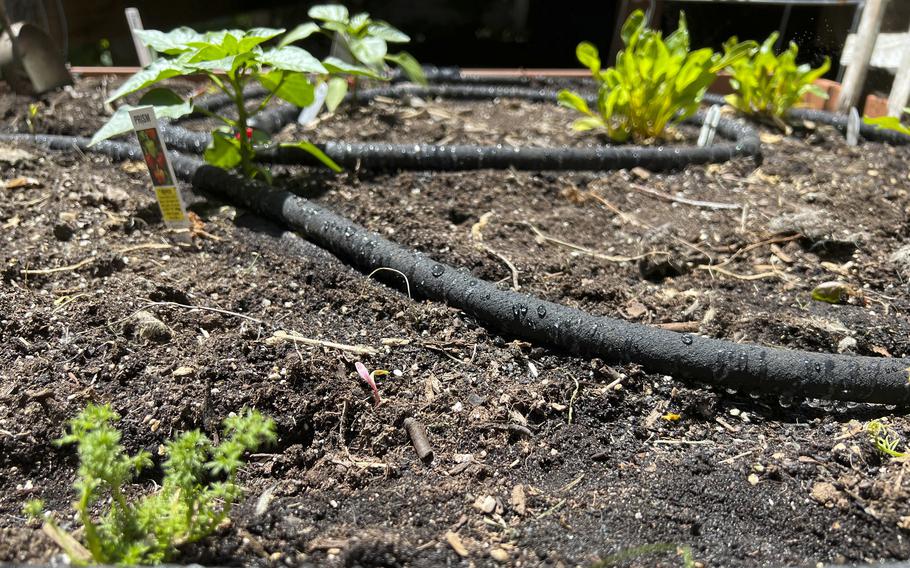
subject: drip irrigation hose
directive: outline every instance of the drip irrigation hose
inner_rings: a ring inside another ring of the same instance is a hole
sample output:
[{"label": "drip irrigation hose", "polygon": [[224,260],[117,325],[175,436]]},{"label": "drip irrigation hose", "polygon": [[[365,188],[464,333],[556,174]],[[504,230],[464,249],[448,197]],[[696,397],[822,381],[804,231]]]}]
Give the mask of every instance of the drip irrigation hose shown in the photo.
[{"label": "drip irrigation hose", "polygon": [[[790,121],[809,121],[832,126],[843,133],[847,130],[848,114],[840,114],[816,109],[800,108],[793,108],[786,113],[786,118]],[[862,138],[868,141],[881,142],[896,145],[910,144],[910,136],[896,131],[883,129],[861,122],[859,133]],[[707,93],[703,100],[707,104],[727,105],[726,101],[722,95]]]},{"label": "drip irrigation hose", "polygon": [[[723,162],[742,156],[761,161],[760,142],[756,130],[742,122],[722,118],[717,127],[717,133],[730,140],[704,147],[608,145],[588,148],[546,148],[466,145],[404,144],[335,141],[315,144],[327,155],[342,167],[378,170],[448,170],[501,169],[515,168],[521,170],[610,170],[639,167],[655,171],[681,169],[688,165]],[[439,97],[460,100],[492,100],[498,98],[514,98],[537,102],[556,102],[556,90],[496,85],[393,85],[349,94],[348,99],[358,102],[370,101],[379,96],[402,98],[410,96]],[[209,144],[210,134],[202,132],[192,132],[175,125],[168,125],[161,130],[169,147],[186,152],[199,153]],[[260,162],[317,166],[320,162],[301,149],[279,146],[256,152]],[[274,132],[296,119],[300,109],[284,104],[262,113],[249,122],[251,126],[267,132]],[[700,125],[705,115],[699,112],[689,122]]]},{"label": "drip irrigation hose", "polygon": [[[296,230],[307,239],[339,256],[366,273],[381,267],[395,269],[406,276],[414,293],[428,299],[443,301],[510,335],[586,357],[599,357],[609,361],[638,363],[649,371],[727,388],[800,397],[902,405],[910,402],[908,371],[910,360],[809,352],[741,344],[670,331],[596,315],[531,296],[501,289],[495,285],[388,240],[308,200],[288,192],[275,190],[261,183],[245,180],[193,157],[174,153],[173,164],[177,175],[198,190],[225,199]],[[61,150],[76,148],[105,154],[117,160],[140,158],[139,147],[121,142],[105,142],[88,149],[88,138],[21,134],[0,136],[0,140],[28,143]]]}]

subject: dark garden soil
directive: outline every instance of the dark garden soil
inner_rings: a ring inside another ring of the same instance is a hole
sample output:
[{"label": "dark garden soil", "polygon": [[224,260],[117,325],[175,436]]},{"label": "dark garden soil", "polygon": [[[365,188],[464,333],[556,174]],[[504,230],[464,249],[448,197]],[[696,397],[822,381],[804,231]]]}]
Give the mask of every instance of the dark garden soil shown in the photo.
[{"label": "dark garden soil", "polygon": [[[53,446],[65,423],[89,402],[110,402],[121,415],[125,445],[133,452],[146,449],[160,462],[159,447],[173,434],[196,427],[213,434],[227,414],[252,405],[276,419],[279,443],[251,456],[240,477],[248,493],[229,526],[203,544],[187,547],[178,561],[219,565],[584,565],[627,550],[629,566],[682,566],[674,553],[646,556],[635,548],[658,542],[690,547],[701,566],[783,566],[910,557],[910,478],[903,463],[877,454],[862,427],[879,417],[905,437],[910,424],[896,408],[773,398],[711,389],[603,361],[574,358],[501,336],[442,304],[418,301],[363,275],[306,242],[217,201],[196,195],[192,205],[205,227],[191,242],[165,230],[150,194],[144,163],[115,164],[102,157],[0,145],[0,409],[0,561],[43,561],[59,550],[19,513],[27,498],[42,497],[64,526],[73,527],[74,450]],[[510,262],[521,290],[601,314],[727,339],[793,348],[897,357],[909,354],[910,253],[894,255],[909,242],[908,149],[869,143],[852,149],[830,128],[810,125],[791,136],[764,131],[764,164],[743,160],[675,172],[556,173],[501,171],[378,174],[277,169],[277,184],[306,195],[390,238],[508,287],[514,286]],[[406,102],[379,102],[397,115],[420,111],[390,123],[362,116],[354,129],[374,122],[387,140],[420,142],[418,124],[431,120],[442,137],[490,143],[536,131],[535,145],[571,139],[560,113],[544,105],[503,103],[527,110],[525,123],[502,128],[489,104],[430,102],[420,108]],[[79,90],[63,94],[38,130],[89,133],[103,120],[98,85],[81,82]],[[377,349],[375,355],[270,340],[276,330],[294,331],[310,338]],[[402,426],[407,416],[425,423],[436,458],[420,462]],[[3,130],[23,130],[28,106],[8,94],[0,96]],[[812,301],[812,287],[837,279],[855,291],[844,305]],[[353,370],[355,360],[394,373],[378,380],[383,403],[374,408],[369,389]],[[157,342],[136,328],[135,313],[148,311],[170,328]],[[741,205],[738,209],[714,209],[666,200],[666,196]],[[159,467],[139,478],[137,491],[152,491],[161,474]],[[344,114],[324,123],[336,137],[344,133]]]}]

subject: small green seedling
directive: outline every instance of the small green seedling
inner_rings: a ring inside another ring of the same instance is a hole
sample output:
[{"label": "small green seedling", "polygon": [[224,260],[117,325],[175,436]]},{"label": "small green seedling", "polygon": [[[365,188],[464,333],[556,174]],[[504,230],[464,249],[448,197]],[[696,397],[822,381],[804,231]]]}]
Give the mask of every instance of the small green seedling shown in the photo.
[{"label": "small green seedling", "polygon": [[895,458],[906,458],[908,454],[897,449],[901,441],[899,435],[879,420],[874,420],[867,423],[866,430],[875,448],[882,453]]},{"label": "small green seedling", "polygon": [[694,568],[695,564],[691,547],[687,546],[681,546],[670,543],[656,543],[654,544],[648,544],[624,550],[604,558],[592,565],[592,568],[612,568],[630,560],[637,559],[646,556],[658,554],[674,553],[682,559],[682,568]]},{"label": "small green seedling", "polygon": [[690,42],[685,16],[681,13],[677,30],[664,39],[661,32],[647,28],[643,11],[637,10],[628,17],[621,30],[621,38],[626,48],[619,52],[615,66],[603,70],[597,48],[591,43],[583,42],[575,49],[578,60],[590,70],[599,87],[595,109],[591,109],[581,96],[568,90],[561,91],[558,96],[559,104],[579,111],[586,116],[572,123],[575,130],[605,129],[611,139],[621,142],[631,139],[650,140],[662,137],[668,124],[675,124],[691,116],[696,112],[705,92],[721,70],[747,55],[758,44],[747,41],[735,45],[723,55],[713,52],[709,47],[689,52]]},{"label": "small green seedling", "polygon": [[[814,69],[808,64],[797,65],[798,46],[791,41],[787,50],[778,55],[774,54],[774,46],[777,42],[778,32],[773,32],[764,42],[747,57],[739,58],[728,66],[732,76],[730,82],[735,92],[726,97],[727,102],[742,113],[767,118],[786,131],[783,115],[802,100],[805,95],[811,93],[824,99],[828,98],[827,93],[813,83],[830,69],[830,60],[826,57],[822,65]],[[737,38],[733,36],[724,45],[725,52],[730,53],[737,49]]]},{"label": "small green seedling", "polygon": [[26,123],[30,133],[34,136],[38,129],[38,123],[40,120],[40,106],[36,103],[30,103],[28,106],[28,113],[26,119]]},{"label": "small green seedling", "polygon": [[[76,513],[83,526],[84,547],[76,538],[59,527],[51,514],[43,511],[43,503],[35,499],[25,504],[24,511],[29,517],[44,520],[46,530],[67,553],[75,564],[157,564],[174,558],[181,545],[199,540],[211,534],[230,516],[232,505],[243,493],[236,482],[236,475],[244,453],[276,439],[274,422],[252,409],[225,419],[222,442],[216,446],[199,430],[187,432],[166,443],[167,457],[162,465],[165,473],[161,486],[155,493],[137,498],[128,497],[135,492],[128,486],[137,474],[152,465],[150,453],[142,451],[130,457],[121,444],[121,433],[111,424],[120,418],[108,405],[90,405],[69,423],[69,432],[55,442],[59,445],[76,444],[80,462],[74,486],[77,492]],[[96,507],[104,510],[100,517],[95,516]]]},{"label": "small green seedling", "polygon": [[[407,52],[388,53],[388,43],[402,44],[410,42],[410,37],[386,22],[371,19],[368,13],[350,14],[345,6],[334,4],[312,6],[307,14],[322,25],[311,22],[302,24],[287,34],[282,44],[298,41],[319,31],[336,41],[336,53],[322,62],[334,74],[351,74],[356,82],[358,75],[381,79],[387,72],[389,63],[396,65],[413,81],[420,84],[426,84],[426,78],[418,61]],[[328,78],[328,89],[325,103],[328,111],[334,111],[343,99],[348,89],[348,82],[342,75]],[[364,68],[372,73],[363,73]]]},{"label": "small green seedling", "polygon": [[[905,135],[910,136],[910,128],[902,123],[900,117],[882,116],[884,117],[864,117],[863,120],[866,124],[872,125],[879,129],[894,131]],[[910,107],[903,109],[902,114],[910,113]]]},{"label": "small green seedling", "polygon": [[[283,29],[257,28],[246,30],[225,30],[201,34],[187,27],[181,27],[167,33],[155,30],[137,30],[136,34],[151,48],[164,55],[125,81],[108,99],[108,103],[172,78],[193,75],[204,75],[233,101],[236,118],[230,118],[195,105],[168,88],[159,87],[147,91],[139,101],[139,106],[152,105],[158,118],[177,119],[195,111],[218,120],[223,125],[212,132],[212,142],[203,155],[209,163],[227,169],[238,168],[246,176],[270,179],[268,171],[254,163],[255,149],[269,142],[267,134],[248,126],[249,118],[264,109],[274,96],[301,107],[311,104],[314,99],[316,77],[325,77],[340,73],[359,72],[373,76],[372,70],[351,63],[343,70],[334,66],[330,69],[304,49],[287,44],[300,37],[289,34],[282,39]],[[93,138],[91,144],[128,132],[133,128],[127,111],[137,107],[123,104]],[[261,103],[249,110],[243,95],[244,88],[256,81],[269,92]],[[309,141],[289,145],[305,150],[336,172],[341,168]],[[280,41],[275,47],[263,47],[266,43],[276,39]]]}]

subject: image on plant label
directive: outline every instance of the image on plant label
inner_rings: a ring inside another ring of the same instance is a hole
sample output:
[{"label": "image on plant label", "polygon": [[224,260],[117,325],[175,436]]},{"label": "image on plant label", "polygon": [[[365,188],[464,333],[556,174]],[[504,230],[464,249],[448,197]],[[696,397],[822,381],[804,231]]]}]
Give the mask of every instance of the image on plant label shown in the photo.
[{"label": "image on plant label", "polygon": [[166,155],[156,129],[152,128],[138,131],[136,133],[143,152],[145,161],[148,167],[154,186],[159,186],[174,185],[167,163]]}]

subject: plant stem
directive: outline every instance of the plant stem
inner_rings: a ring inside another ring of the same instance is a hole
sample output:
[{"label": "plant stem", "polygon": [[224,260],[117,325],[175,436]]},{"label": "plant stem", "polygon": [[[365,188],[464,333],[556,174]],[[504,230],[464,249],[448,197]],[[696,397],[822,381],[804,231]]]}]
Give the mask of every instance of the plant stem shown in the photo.
[{"label": "plant stem", "polygon": [[93,558],[97,562],[102,562],[106,560],[103,555],[103,551],[97,529],[92,520],[88,510],[89,506],[89,493],[85,492],[80,500],[77,509],[85,531],[86,542]]},{"label": "plant stem", "polygon": [[254,170],[252,163],[254,152],[251,139],[246,137],[248,114],[245,108],[243,94],[243,70],[242,68],[235,74],[230,74],[229,78],[234,88],[234,99],[238,114],[237,125],[240,135],[240,143],[241,167],[243,172],[246,177],[252,177]]},{"label": "plant stem", "polygon": [[274,90],[269,90],[268,94],[253,114],[255,114],[263,110],[266,106],[271,100],[282,86],[287,76],[287,72],[282,72],[281,78],[276,86]]}]

